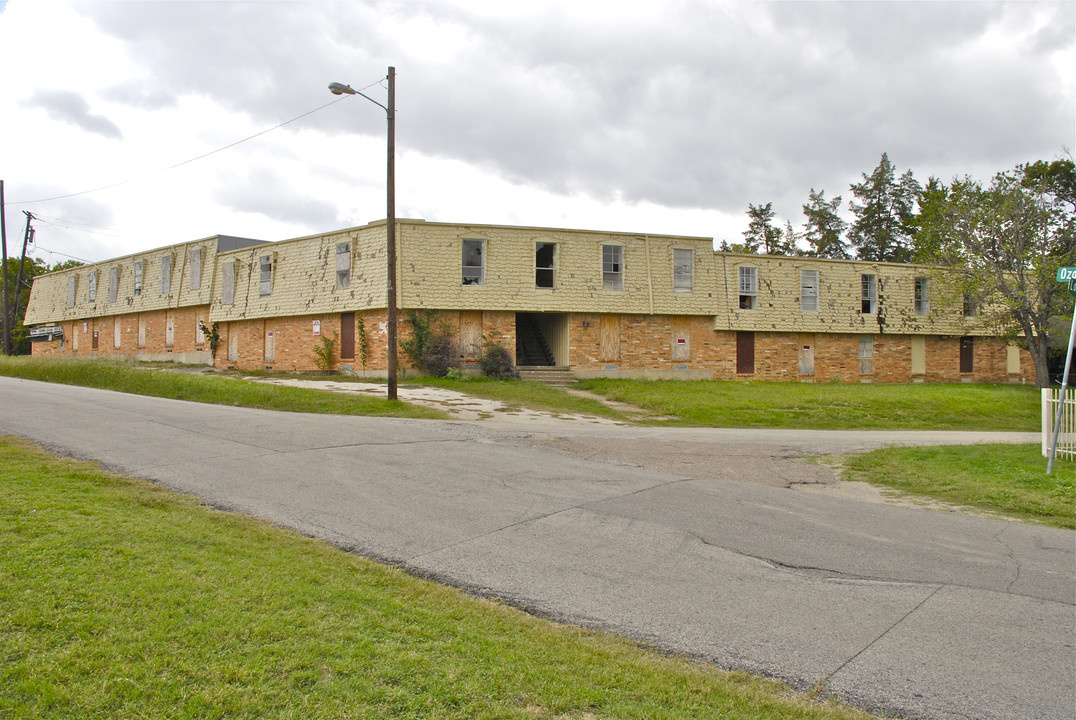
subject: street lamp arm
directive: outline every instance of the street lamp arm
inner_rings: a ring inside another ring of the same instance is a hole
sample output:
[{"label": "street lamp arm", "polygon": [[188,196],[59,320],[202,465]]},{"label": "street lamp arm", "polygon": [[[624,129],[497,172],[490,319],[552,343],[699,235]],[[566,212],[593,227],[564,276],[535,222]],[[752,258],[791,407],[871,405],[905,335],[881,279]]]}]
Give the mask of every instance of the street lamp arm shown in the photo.
[{"label": "street lamp arm", "polygon": [[360,91],[354,89],[347,85],[337,82],[329,83],[328,89],[335,95],[357,95],[361,96],[380,107],[388,113],[389,109],[383,104]]}]

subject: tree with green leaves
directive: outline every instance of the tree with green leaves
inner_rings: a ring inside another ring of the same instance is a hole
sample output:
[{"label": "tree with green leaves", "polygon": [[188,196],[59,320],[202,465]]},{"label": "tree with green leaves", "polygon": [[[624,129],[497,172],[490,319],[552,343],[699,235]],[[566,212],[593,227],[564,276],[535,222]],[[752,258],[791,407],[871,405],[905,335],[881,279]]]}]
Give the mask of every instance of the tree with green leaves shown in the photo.
[{"label": "tree with green leaves", "polygon": [[743,248],[744,252],[754,253],[761,252],[768,255],[795,255],[795,233],[791,238],[780,228],[774,224],[775,214],[771,203],[757,206],[749,203],[747,214],[750,219],[748,228],[743,234],[744,239]]},{"label": "tree with green leaves", "polygon": [[838,213],[843,197],[837,196],[828,202],[824,196],[824,190],[817,192],[811,187],[808,203],[801,207],[806,220],[803,236],[809,248],[806,254],[817,257],[831,259],[850,259],[849,247],[843,236],[847,228],[847,222],[842,219]]},{"label": "tree with green leaves", "polygon": [[1065,284],[1056,281],[1058,267],[1076,266],[1076,168],[1070,158],[1047,163],[1042,161],[1017,166],[1013,171],[998,173],[987,187],[972,178],[955,179],[948,187],[938,181],[929,182],[924,195],[917,242],[918,260],[946,265],[955,271],[956,290],[975,303],[983,314],[1000,329],[1010,329],[1013,338],[1021,334],[1034,363],[1038,388],[1049,386],[1048,364],[1049,340],[1052,318],[1072,311],[1072,299]]},{"label": "tree with green leaves", "polygon": [[[4,269],[7,274],[10,297],[9,313],[11,333],[12,355],[24,355],[30,353],[29,333],[22,323],[29,300],[31,286],[34,277],[62,267],[50,267],[40,259],[28,257],[22,265],[21,287],[17,287],[19,279],[20,258],[10,256]],[[4,346],[0,343],[0,353]],[[0,321],[0,329],[4,326]]]},{"label": "tree with green leaves", "polygon": [[916,208],[922,188],[909,169],[897,180],[894,167],[884,152],[879,164],[870,175],[863,173],[863,182],[852,184],[850,188],[857,201],[850,202],[850,207],[856,218],[849,230],[848,236],[858,259],[891,262],[910,262],[913,255],[913,237],[916,231]]}]

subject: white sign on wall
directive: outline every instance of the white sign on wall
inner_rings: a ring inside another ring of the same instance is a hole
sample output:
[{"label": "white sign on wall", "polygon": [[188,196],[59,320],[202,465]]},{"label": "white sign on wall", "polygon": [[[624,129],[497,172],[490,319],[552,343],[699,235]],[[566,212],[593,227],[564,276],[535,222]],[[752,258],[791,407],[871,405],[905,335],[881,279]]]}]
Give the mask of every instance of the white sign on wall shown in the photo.
[{"label": "white sign on wall", "polygon": [[313,320],[312,323],[313,336],[320,336],[321,332],[321,325],[320,320]]}]

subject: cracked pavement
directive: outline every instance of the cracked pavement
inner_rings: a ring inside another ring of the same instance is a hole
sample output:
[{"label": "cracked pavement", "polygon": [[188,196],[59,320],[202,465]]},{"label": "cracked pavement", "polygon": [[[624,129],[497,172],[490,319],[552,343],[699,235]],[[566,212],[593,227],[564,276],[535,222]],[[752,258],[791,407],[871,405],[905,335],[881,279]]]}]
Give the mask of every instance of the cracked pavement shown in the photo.
[{"label": "cracked pavement", "polygon": [[525,423],[449,422],[304,415],[195,404],[0,377],[0,432],[25,436],[56,452],[86,459],[193,494],[220,508],[252,514],[340,546],[557,620],[608,630],[726,667],[765,674],[872,711],[925,719],[1073,718],[1076,695],[1076,533],[993,519],[805,492],[791,487],[836,485],[832,469],[796,460],[801,455],[858,451],[893,444],[1002,441],[1035,442],[1025,434],[893,433],[678,430],[530,419]]}]

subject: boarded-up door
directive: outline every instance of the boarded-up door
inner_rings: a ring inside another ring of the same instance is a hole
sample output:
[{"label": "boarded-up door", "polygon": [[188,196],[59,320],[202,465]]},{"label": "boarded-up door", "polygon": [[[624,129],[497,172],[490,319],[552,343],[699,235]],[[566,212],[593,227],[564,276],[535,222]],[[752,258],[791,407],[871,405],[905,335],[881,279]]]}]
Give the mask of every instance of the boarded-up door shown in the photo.
[{"label": "boarded-up door", "polygon": [[355,356],[355,344],[356,322],[355,313],[341,313],[340,318],[340,356],[341,360],[353,360]]},{"label": "boarded-up door", "polygon": [[604,314],[600,316],[600,351],[602,361],[618,361],[620,353],[620,316],[613,314]]},{"label": "boarded-up door", "polygon": [[467,358],[478,358],[482,351],[482,311],[460,311],[460,356]]},{"label": "boarded-up door", "polygon": [[754,374],[754,332],[737,332],[737,350],[736,361],[738,374]]},{"label": "boarded-up door", "polygon": [[92,349],[96,351],[99,347],[99,331],[95,329],[92,335]]},{"label": "boarded-up door", "polygon": [[228,360],[231,362],[238,362],[238,331],[235,323],[229,323],[228,330],[229,339],[228,352]]},{"label": "boarded-up door", "polygon": [[798,358],[799,374],[814,374],[814,334],[802,333],[799,336],[799,354]]},{"label": "boarded-up door", "polygon": [[690,317],[677,316],[671,319],[672,339],[671,356],[672,360],[690,360],[691,353],[690,346]]},{"label": "boarded-up door", "polygon": [[264,361],[267,363],[275,362],[275,335],[273,330],[266,328],[265,334],[264,355]]}]

